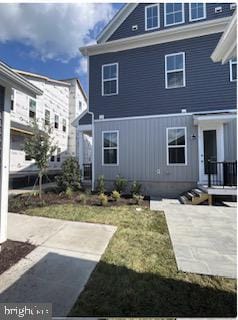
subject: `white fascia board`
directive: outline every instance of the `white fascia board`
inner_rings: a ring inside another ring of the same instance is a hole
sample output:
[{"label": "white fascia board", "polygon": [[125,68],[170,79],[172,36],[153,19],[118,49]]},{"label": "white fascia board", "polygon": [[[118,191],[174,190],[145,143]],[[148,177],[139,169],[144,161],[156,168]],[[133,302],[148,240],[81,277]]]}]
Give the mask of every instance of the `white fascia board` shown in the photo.
[{"label": "white fascia board", "polygon": [[126,19],[135,8],[137,7],[138,3],[129,3],[122,7],[121,9],[112,19],[109,23],[102,31],[97,38],[97,42],[100,43],[105,43],[110,37],[118,28]]},{"label": "white fascia board", "polygon": [[89,56],[111,52],[115,52],[148,46],[175,41],[217,33],[223,32],[227,24],[230,20],[230,17],[226,17],[217,19],[190,24],[178,27],[171,28],[157,31],[136,36],[121,39],[112,41],[105,43],[88,46],[80,48],[81,53],[85,56]]},{"label": "white fascia board", "polygon": [[211,59],[215,62],[222,62],[222,64],[226,63],[229,60],[236,57],[237,39],[237,12],[235,11],[230,22],[225,29],[223,34],[216,47],[211,56]]},{"label": "white fascia board", "polygon": [[4,63],[0,62],[0,80],[3,80],[4,82],[9,84],[9,86],[14,87],[20,88],[23,91],[29,93],[29,94],[34,96],[37,95],[41,95],[43,94],[42,90],[41,90],[34,85],[32,84],[23,77],[19,75],[6,65]]}]

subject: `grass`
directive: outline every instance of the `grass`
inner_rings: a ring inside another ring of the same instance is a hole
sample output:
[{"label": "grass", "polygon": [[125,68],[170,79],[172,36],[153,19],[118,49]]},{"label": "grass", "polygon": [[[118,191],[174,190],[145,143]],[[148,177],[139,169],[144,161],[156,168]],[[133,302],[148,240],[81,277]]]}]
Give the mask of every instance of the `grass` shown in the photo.
[{"label": "grass", "polygon": [[83,221],[110,224],[118,227],[104,254],[96,267],[83,291],[71,312],[70,316],[98,316],[102,317],[115,316],[127,317],[131,316],[138,317],[144,316],[169,317],[236,317],[236,281],[227,279],[221,277],[205,276],[189,273],[178,272],[169,236],[164,214],[144,208],[140,211],[136,211],[136,206],[108,207],[97,207],[70,205],[59,205],[40,208],[28,209],[25,214],[78,221]]}]

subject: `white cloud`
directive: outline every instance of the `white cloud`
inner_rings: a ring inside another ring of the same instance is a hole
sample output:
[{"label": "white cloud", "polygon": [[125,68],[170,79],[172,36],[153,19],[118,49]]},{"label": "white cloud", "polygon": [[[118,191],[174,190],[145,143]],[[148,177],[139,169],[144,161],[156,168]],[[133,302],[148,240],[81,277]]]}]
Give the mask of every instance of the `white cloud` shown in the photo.
[{"label": "white cloud", "polygon": [[[111,4],[103,3],[98,4],[94,3],[64,4],[57,4],[48,3],[44,4],[0,4],[0,42],[5,42],[11,40],[20,42],[29,45],[33,47],[33,51],[28,53],[43,60],[50,59],[54,59],[66,62],[70,59],[79,55],[79,47],[87,43],[92,43],[96,35],[95,33],[111,19],[115,12]],[[85,59],[81,58],[77,71],[82,72],[86,71]]]},{"label": "white cloud", "polygon": [[79,75],[88,73],[87,72],[87,58],[83,57],[82,57],[79,62],[79,66],[75,69],[75,72]]}]

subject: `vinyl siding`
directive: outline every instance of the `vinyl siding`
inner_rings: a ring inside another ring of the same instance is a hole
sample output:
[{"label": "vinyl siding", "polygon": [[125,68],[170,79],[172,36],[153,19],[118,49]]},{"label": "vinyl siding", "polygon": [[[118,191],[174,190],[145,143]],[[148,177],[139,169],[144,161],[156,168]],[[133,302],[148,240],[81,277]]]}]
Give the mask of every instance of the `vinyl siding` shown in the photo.
[{"label": "vinyl siding", "polygon": [[2,116],[4,108],[5,91],[5,88],[1,86],[0,87],[0,164],[1,166],[1,162],[2,158],[1,160],[2,146]]},{"label": "vinyl siding", "polygon": [[[167,117],[131,120],[105,121],[101,121],[95,122],[95,178],[103,174],[106,180],[114,180],[117,174],[122,174],[127,180],[137,180],[145,182],[194,182],[198,181],[198,166],[197,139],[192,138],[193,134],[197,136],[197,128],[193,124],[193,120],[192,116],[183,116],[179,117]],[[167,166],[166,127],[187,127],[187,165],[181,166]],[[110,130],[119,130],[119,166],[102,166],[102,131],[107,131]],[[156,173],[159,168],[160,174]]]},{"label": "vinyl siding", "polygon": [[237,159],[237,122],[235,118],[234,120],[224,125],[224,160],[227,161],[236,161]]},{"label": "vinyl siding", "polygon": [[88,113],[87,113],[79,120],[78,124],[81,125],[92,124],[92,115]]},{"label": "vinyl siding", "polygon": [[[103,54],[90,57],[90,89],[89,93],[90,97],[90,111],[93,111],[97,120],[100,114],[107,118],[150,115],[159,114],[180,113],[181,109],[185,109],[189,112],[203,112],[217,110],[236,108],[236,82],[230,82],[229,75],[229,64],[222,65],[219,63],[213,63],[210,56],[217,44],[221,36],[221,33],[211,35],[161,44],[147,47],[133,49],[125,51]],[[165,69],[164,65],[165,55],[179,52],[185,52],[186,68],[186,87],[171,89],[165,89]],[[119,94],[112,96],[102,96],[101,87],[101,66],[104,64],[119,62]]]},{"label": "vinyl siding", "polygon": [[[145,6],[152,4],[153,3],[140,3],[127,18],[118,28],[111,36],[107,41],[117,40],[123,38],[139,35],[150,32],[171,28],[177,27],[185,25],[199,22],[207,20],[222,18],[233,14],[235,10],[230,10],[230,3],[206,3],[206,13],[207,17],[206,19],[190,22],[189,19],[189,4],[187,3],[184,4],[185,22],[181,24],[176,24],[178,25],[164,27],[164,4],[160,3],[160,28],[155,30],[145,31]],[[215,13],[215,7],[222,7],[222,13]],[[133,24],[138,26],[138,30],[132,32],[132,28]]]}]

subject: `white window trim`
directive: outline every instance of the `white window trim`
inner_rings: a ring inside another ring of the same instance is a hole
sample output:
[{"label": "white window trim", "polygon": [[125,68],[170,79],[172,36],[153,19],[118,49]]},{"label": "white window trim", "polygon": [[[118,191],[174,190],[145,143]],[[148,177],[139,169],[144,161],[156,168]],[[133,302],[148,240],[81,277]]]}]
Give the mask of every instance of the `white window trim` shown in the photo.
[{"label": "white window trim", "polygon": [[51,112],[49,108],[44,108],[44,124],[45,126],[46,115],[45,117],[46,110],[49,111],[50,115],[49,122],[49,126],[51,123]]},{"label": "white window trim", "polygon": [[[165,87],[166,89],[170,89],[181,88],[186,87],[186,75],[185,56],[185,52],[180,52],[178,53],[174,53],[165,55]],[[183,56],[183,68],[181,69],[175,69],[171,71],[170,69],[168,72],[167,67],[167,57],[171,56],[180,55],[182,54]],[[168,83],[167,74],[169,73],[176,72],[180,72],[178,71],[183,71],[183,84],[182,86],[178,86],[168,87]]]},{"label": "white window trim", "polygon": [[[102,166],[119,166],[119,130],[109,130],[107,131],[102,131]],[[117,149],[117,163],[113,164],[105,164],[104,161],[104,148],[105,150],[104,143],[104,134],[106,133],[117,133],[117,146],[116,148],[110,147],[106,147],[106,149]]]},{"label": "white window trim", "polygon": [[185,23],[185,19],[184,8],[184,3],[182,3],[182,21],[174,23],[167,24],[166,20],[167,14],[166,4],[168,3],[164,2],[164,25],[165,27],[175,25],[181,24]]},{"label": "white window trim", "polygon": [[229,64],[230,76],[230,82],[236,82],[237,80],[238,79],[233,79],[232,74],[232,65],[235,64],[236,64],[237,67],[237,61],[233,61],[231,60],[233,59],[229,60]]},{"label": "white window trim", "polygon": [[32,120],[34,118],[31,118],[29,114],[30,114],[30,100],[34,100],[36,104],[35,119],[37,118],[37,99],[36,99],[32,97],[28,96],[28,116],[29,120]]},{"label": "white window trim", "polygon": [[203,5],[203,17],[196,18],[192,18],[192,11],[191,4],[193,3],[189,3],[189,20],[190,22],[194,21],[198,21],[201,20],[206,19],[206,3],[202,3]]},{"label": "white window trim", "polygon": [[[145,30],[148,31],[158,29],[160,28],[160,8],[159,4],[154,4],[146,6],[145,7]],[[153,7],[154,7],[157,6],[158,8],[158,16],[157,20],[158,24],[157,27],[148,28],[147,25],[147,9]]]},{"label": "white window trim", "polygon": [[[166,151],[167,157],[167,166],[185,166],[189,165],[187,163],[187,128],[185,127],[167,127],[166,130],[166,143],[167,153]],[[177,146],[169,146],[168,143],[168,133],[172,128],[172,130],[179,129],[184,129],[185,135],[185,145]],[[174,147],[182,147],[184,148],[185,156],[185,163],[169,163],[169,148],[173,148]]]},{"label": "white window trim", "polygon": [[[102,90],[102,96],[109,96],[118,95],[119,91],[119,64],[118,62],[114,62],[116,63],[104,64],[102,65],[101,72]],[[111,65],[116,65],[117,75],[117,77],[111,78],[104,80],[103,77],[103,71],[104,67],[109,66],[113,66]],[[107,81],[114,81],[112,80],[116,80],[116,93],[104,94],[104,82]]]},{"label": "white window trim", "polygon": [[[59,130],[60,128],[60,118],[59,114],[55,113],[54,114],[54,121],[53,126],[54,130]],[[56,120],[55,122],[55,116],[58,116],[58,128],[55,128],[55,124]]]}]

